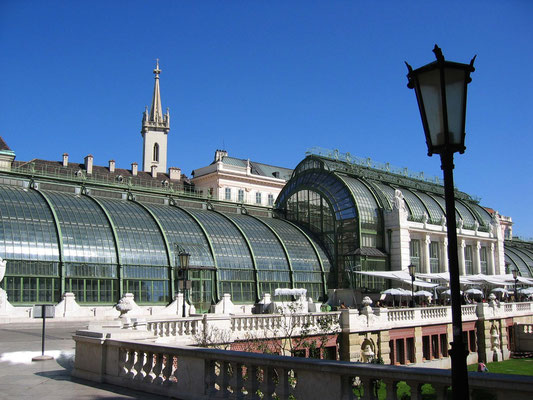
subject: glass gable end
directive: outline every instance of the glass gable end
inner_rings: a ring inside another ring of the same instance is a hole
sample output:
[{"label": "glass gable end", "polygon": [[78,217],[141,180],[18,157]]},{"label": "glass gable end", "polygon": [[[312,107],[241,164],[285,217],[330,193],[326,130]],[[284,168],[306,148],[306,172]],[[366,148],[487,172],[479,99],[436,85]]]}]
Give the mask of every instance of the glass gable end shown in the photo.
[{"label": "glass gable end", "polygon": [[357,179],[349,177],[341,177],[351,191],[355,199],[360,215],[361,228],[371,229],[376,231],[381,228],[381,219],[378,205],[375,198],[367,187],[362,182]]}]

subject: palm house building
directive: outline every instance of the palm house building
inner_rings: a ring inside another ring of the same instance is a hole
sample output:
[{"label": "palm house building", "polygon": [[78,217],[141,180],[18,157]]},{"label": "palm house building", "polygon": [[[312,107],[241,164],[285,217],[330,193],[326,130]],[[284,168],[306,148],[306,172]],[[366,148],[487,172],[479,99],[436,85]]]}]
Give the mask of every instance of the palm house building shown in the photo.
[{"label": "palm house building", "polygon": [[[72,163],[64,153],[62,161],[32,160],[15,162],[15,153],[0,137],[0,257],[6,264],[4,278],[0,273],[0,314],[7,312],[6,303],[22,308],[38,303],[58,303],[66,293],[72,293],[80,306],[112,306],[126,293],[132,293],[137,304],[152,307],[168,305],[179,290],[180,270],[179,251],[190,253],[188,280],[193,281],[186,300],[199,312],[206,312],[228,293],[235,304],[254,304],[278,288],[303,288],[314,301],[325,301],[334,289],[354,289],[359,293],[378,292],[390,285],[389,280],[361,272],[405,270],[412,263],[422,275],[448,272],[445,210],[442,186],[438,180],[432,180],[335,151],[314,150],[296,166],[289,179],[289,169],[260,164],[264,174],[254,173],[249,165],[237,170],[223,166],[232,162],[226,152],[202,173],[196,173],[196,180],[207,186],[200,191],[177,167],[167,168],[167,141],[170,130],[170,114],[162,112],[159,80],[160,68],[156,65],[152,106],[142,114],[143,166],[141,172],[135,162],[127,169],[117,167],[112,159],[107,166],[95,166],[92,154],[85,157],[84,163]],[[482,206],[469,195],[456,191],[456,217],[458,229],[460,274],[500,275],[516,269],[521,277],[533,277],[533,245],[512,239],[510,219]],[[231,196],[213,195],[208,186],[222,184],[225,192],[244,190],[272,193],[272,201],[245,201]],[[204,175],[217,177],[209,185],[199,178]]]}]

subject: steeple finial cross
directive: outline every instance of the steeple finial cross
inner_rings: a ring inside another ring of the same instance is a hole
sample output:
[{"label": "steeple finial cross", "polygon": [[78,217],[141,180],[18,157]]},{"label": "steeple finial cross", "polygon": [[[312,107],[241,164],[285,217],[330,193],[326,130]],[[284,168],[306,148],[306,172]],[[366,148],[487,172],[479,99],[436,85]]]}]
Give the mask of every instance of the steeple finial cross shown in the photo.
[{"label": "steeple finial cross", "polygon": [[156,67],[153,71],[153,72],[156,76],[156,78],[158,77],[161,72],[161,70],[159,68],[159,60],[157,57],[156,62]]}]

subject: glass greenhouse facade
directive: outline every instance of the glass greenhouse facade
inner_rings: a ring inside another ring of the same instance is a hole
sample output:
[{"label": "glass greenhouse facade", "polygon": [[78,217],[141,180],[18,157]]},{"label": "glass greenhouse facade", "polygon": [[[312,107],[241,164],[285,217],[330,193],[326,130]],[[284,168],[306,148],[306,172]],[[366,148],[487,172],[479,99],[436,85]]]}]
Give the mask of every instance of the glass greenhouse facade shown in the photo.
[{"label": "glass greenhouse facade", "polygon": [[[370,291],[383,289],[386,285],[384,280],[353,273],[357,271],[385,271],[397,269],[391,262],[389,242],[390,229],[386,229],[384,218],[394,207],[395,197],[399,190],[405,202],[408,221],[445,226],[445,204],[443,187],[437,182],[410,176],[406,171],[392,171],[387,164],[378,168],[368,160],[356,161],[347,154],[336,153],[327,155],[311,154],[296,167],[291,178],[278,197],[277,210],[280,216],[312,232],[327,251],[333,266],[328,282],[328,287],[355,287]],[[467,194],[456,191],[456,218],[458,225],[473,232],[490,232],[492,215]],[[433,258],[438,251],[438,244],[434,243],[431,248]],[[523,276],[532,276],[522,266]],[[433,272],[442,272],[436,264]]]},{"label": "glass greenhouse facade", "polygon": [[80,304],[115,304],[123,293],[133,293],[138,304],[168,304],[177,290],[176,271],[179,261],[176,253],[178,246],[191,254],[188,277],[192,282],[189,298],[199,311],[206,311],[226,293],[230,293],[234,303],[254,303],[265,293],[273,293],[275,288],[307,288],[309,296],[317,300],[324,297],[330,264],[325,252],[301,229],[289,222],[271,218],[264,212],[254,216],[236,206],[219,211],[216,206],[205,207],[205,201],[191,201],[182,206],[171,198],[160,196],[137,196],[117,191],[92,190],[66,185],[57,190],[46,189],[47,185],[11,180],[9,184],[0,184],[0,257],[7,261],[6,276],[2,283],[12,305],[31,304],[39,302],[58,302],[63,292],[73,292]]}]

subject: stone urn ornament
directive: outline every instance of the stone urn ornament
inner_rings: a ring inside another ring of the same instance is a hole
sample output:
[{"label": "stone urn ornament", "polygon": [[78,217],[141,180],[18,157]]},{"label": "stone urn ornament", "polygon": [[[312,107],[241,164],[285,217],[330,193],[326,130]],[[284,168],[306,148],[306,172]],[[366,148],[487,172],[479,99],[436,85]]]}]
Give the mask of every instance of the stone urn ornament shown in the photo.
[{"label": "stone urn ornament", "polygon": [[133,295],[129,293],[126,293],[119,301],[115,307],[120,313],[119,319],[120,318],[127,318],[126,314],[133,309],[133,305],[131,301],[133,297]]}]

